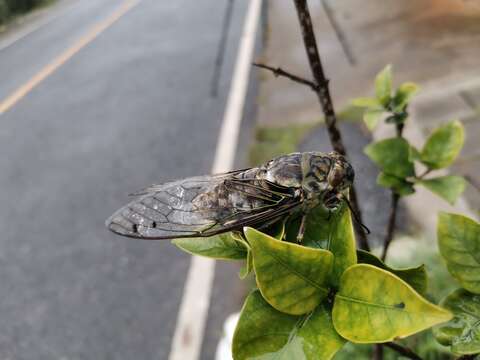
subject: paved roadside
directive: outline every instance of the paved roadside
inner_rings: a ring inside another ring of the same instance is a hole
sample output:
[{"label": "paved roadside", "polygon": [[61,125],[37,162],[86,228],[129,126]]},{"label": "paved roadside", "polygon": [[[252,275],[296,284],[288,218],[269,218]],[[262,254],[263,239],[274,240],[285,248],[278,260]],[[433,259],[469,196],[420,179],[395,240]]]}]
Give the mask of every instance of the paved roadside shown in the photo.
[{"label": "paved roadside", "polygon": [[[110,234],[104,227],[104,219],[128,200],[127,194],[148,184],[210,172],[246,6],[245,2],[236,1],[216,98],[210,95],[224,12],[215,0],[202,2],[142,0],[88,43],[0,116],[1,185],[0,200],[0,280],[2,284],[0,307],[2,330],[0,337],[0,359],[167,359],[190,257],[166,242],[133,241]],[[64,51],[81,40],[90,30],[111,17],[123,3],[116,0],[88,1],[76,1],[58,17],[0,51],[0,102],[21,86],[27,83]],[[221,291],[225,301],[217,304],[212,316],[223,316],[225,303],[235,303],[236,292]],[[205,343],[209,350],[206,357],[212,359],[216,338],[210,336]]]}]

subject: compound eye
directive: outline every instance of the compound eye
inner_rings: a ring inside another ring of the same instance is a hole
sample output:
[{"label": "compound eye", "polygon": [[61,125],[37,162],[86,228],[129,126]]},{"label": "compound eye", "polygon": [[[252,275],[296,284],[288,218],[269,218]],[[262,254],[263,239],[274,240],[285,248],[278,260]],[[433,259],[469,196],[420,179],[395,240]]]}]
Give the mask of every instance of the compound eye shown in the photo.
[{"label": "compound eye", "polygon": [[344,177],[343,174],[342,169],[340,169],[336,167],[334,167],[328,176],[328,181],[329,185],[333,188],[335,188],[339,187],[342,183]]}]

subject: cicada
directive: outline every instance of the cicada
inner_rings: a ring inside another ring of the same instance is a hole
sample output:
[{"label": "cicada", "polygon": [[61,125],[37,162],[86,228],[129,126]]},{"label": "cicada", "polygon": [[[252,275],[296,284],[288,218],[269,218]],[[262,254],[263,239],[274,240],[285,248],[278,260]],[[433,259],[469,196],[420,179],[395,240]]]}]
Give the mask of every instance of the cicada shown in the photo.
[{"label": "cicada", "polygon": [[344,157],[338,153],[304,152],[285,155],[277,157],[260,166],[213,175],[192,177],[159,185],[153,185],[136,194],[137,198],[114,213],[106,222],[107,227],[116,234],[139,239],[167,239],[193,237],[207,237],[231,231],[241,231],[245,225],[259,229],[296,216],[302,217],[298,238],[301,242],[305,228],[305,217],[310,211],[320,205],[329,211],[336,211],[354,179],[354,170]]}]

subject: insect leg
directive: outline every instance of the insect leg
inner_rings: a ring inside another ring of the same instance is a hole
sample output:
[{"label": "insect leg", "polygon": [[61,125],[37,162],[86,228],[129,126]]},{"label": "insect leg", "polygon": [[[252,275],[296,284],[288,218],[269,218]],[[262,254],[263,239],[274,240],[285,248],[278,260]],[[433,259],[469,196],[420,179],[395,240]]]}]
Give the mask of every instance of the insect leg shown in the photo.
[{"label": "insect leg", "polygon": [[328,209],[328,213],[327,220],[328,222],[331,218],[332,214],[332,210],[330,209]]},{"label": "insect leg", "polygon": [[305,232],[306,226],[306,218],[307,218],[305,214],[303,214],[302,217],[300,225],[297,236],[297,242],[300,243],[302,242]]}]

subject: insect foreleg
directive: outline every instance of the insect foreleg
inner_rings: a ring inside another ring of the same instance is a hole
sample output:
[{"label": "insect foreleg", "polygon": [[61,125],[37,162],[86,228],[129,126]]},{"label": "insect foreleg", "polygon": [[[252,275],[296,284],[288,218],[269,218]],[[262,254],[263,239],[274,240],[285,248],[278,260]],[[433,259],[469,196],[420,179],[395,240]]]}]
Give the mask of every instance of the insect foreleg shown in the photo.
[{"label": "insect foreleg", "polygon": [[304,233],[305,235],[306,225],[306,221],[307,217],[306,214],[303,214],[302,216],[300,225],[297,236],[297,242],[300,243],[303,241]]},{"label": "insect foreleg", "polygon": [[328,209],[328,213],[327,220],[328,222],[331,218],[332,214],[332,210],[330,209]]}]

